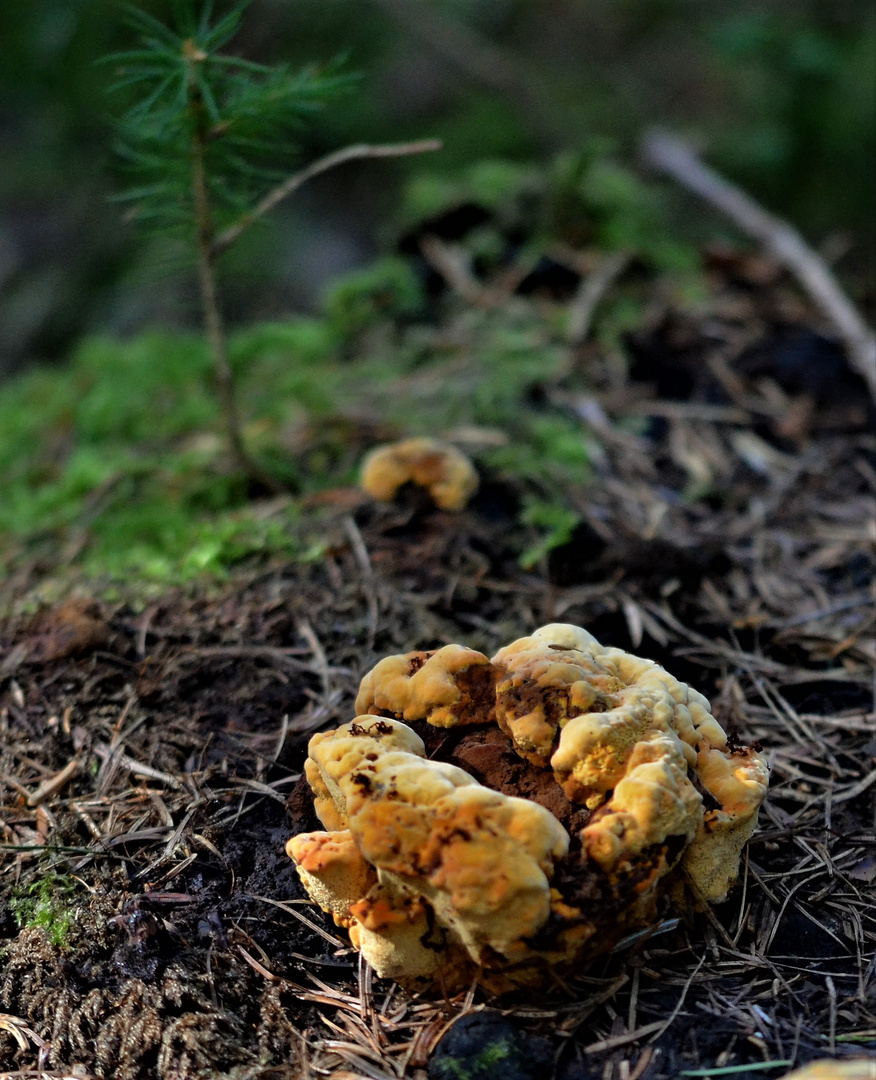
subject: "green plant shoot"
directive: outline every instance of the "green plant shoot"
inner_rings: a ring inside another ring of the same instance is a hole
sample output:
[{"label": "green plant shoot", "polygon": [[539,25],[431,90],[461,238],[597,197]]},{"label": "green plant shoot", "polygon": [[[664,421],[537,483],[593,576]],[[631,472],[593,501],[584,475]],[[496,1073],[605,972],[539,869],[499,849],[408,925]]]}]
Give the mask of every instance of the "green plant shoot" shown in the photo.
[{"label": "green plant shoot", "polygon": [[229,447],[235,466],[265,487],[276,489],[279,484],[250,457],[244,445],[216,273],[216,260],[239,235],[310,177],[354,157],[391,156],[439,147],[435,142],[378,147],[353,146],[329,155],[296,174],[288,175],[282,167],[296,154],[296,135],[302,125],[352,82],[339,60],[297,71],[252,62],[223,52],[236,33],[249,0],[243,0],[215,20],[213,0],[172,0],[173,27],[134,6],[126,8],[129,22],[140,38],[139,47],[106,57],[119,71],[111,90],[132,93],[137,97],[120,121],[119,151],[136,182],[121,198],[131,204],[133,217],[151,230],[181,239],[196,264],[204,328],[213,359],[214,375]]}]

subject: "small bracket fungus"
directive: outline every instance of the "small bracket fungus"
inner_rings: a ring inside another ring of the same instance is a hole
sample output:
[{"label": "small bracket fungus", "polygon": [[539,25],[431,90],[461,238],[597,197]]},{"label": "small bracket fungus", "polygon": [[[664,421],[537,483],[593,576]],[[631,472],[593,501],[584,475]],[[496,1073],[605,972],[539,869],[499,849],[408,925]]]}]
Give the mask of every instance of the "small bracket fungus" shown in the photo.
[{"label": "small bracket fungus", "polygon": [[463,509],[478,487],[478,475],[470,460],[453,446],[428,438],[412,438],[375,448],[364,458],[361,474],[361,486],[369,495],[380,501],[391,502],[403,484],[411,483],[426,490],[438,509],[456,512]]},{"label": "small bracket fungus", "polygon": [[703,697],[652,662],[600,644],[582,628],[554,623],[501,649],[492,659],[459,645],[383,659],[361,682],[354,722],[311,738],[306,770],[319,818],[329,831],[296,835],[286,845],[309,895],[341,924],[378,973],[409,984],[438,975],[445,985],[461,985],[474,974],[494,990],[542,980],[551,968],[563,970],[612,947],[624,934],[650,924],[686,878],[698,902],[723,900],[737,875],[742,847],[752,833],[767,788],[767,766],[758,751],[727,738]]}]

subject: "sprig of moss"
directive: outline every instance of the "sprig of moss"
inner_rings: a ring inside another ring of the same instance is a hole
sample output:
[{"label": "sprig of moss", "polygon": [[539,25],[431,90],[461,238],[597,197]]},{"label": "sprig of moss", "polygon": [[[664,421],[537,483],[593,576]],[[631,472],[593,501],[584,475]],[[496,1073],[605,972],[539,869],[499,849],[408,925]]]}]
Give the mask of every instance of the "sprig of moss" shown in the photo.
[{"label": "sprig of moss", "polygon": [[53,946],[64,947],[73,918],[70,902],[75,889],[74,882],[68,877],[50,872],[23,890],[13,894],[10,903],[10,910],[19,928],[35,927],[44,931]]}]

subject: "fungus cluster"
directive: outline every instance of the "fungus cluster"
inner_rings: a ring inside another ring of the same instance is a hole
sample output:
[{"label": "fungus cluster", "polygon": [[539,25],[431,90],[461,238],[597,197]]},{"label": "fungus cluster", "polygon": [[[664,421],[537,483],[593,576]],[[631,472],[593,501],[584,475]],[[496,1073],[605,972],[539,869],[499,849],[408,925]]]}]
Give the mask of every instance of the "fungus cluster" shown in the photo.
[{"label": "fungus cluster", "polygon": [[286,847],[311,898],[349,930],[351,939],[379,974],[411,985],[430,976],[456,986],[476,975],[494,989],[541,981],[551,969],[563,970],[610,948],[626,934],[653,923],[667,899],[689,884],[697,901],[722,901],[737,876],[741,850],[754,829],[769,775],[759,751],[731,740],[710,713],[707,700],[653,662],[602,646],[581,627],[553,623],[501,649],[493,658],[458,645],[385,658],[362,679],[353,722],[311,738],[305,772],[324,831],[295,835]]},{"label": "fungus cluster", "polygon": [[378,501],[391,502],[402,487],[408,484],[424,489],[438,509],[455,512],[463,509],[478,487],[478,475],[470,460],[453,446],[430,438],[410,438],[375,448],[364,459],[361,472],[361,487]]}]

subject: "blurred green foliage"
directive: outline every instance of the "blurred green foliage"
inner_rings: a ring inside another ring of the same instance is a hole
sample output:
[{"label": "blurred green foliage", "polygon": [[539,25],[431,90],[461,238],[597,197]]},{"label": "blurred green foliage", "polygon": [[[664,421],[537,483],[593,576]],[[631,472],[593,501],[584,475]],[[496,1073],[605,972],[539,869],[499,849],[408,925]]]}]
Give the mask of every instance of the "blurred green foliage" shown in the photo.
[{"label": "blurred green foliage", "polygon": [[728,12],[709,29],[707,43],[713,50],[731,96],[746,123],[730,123],[715,144],[717,162],[746,186],[815,233],[844,227],[862,230],[873,240],[872,192],[876,154],[876,10],[872,4],[790,5],[790,19],[783,10],[760,7]]},{"label": "blurred green foliage", "polygon": [[88,573],[119,579],[134,571],[147,581],[184,580],[205,571],[222,574],[227,566],[263,548],[294,553],[295,545],[283,531],[281,518],[265,522],[247,508],[245,487],[240,477],[222,466],[217,407],[209,383],[210,363],[205,343],[193,335],[151,333],[123,344],[107,338],[86,338],[64,373],[36,369],[0,387],[0,464],[6,477],[5,499],[0,504],[0,559],[51,551],[85,567]]},{"label": "blurred green foliage", "polygon": [[647,183],[635,170],[618,159],[614,140],[598,137],[581,150],[560,152],[542,166],[505,160],[483,159],[453,172],[435,172],[425,165],[406,187],[399,220],[409,227],[469,202],[489,212],[489,221],[467,238],[466,245],[483,267],[493,267],[508,256],[509,236],[536,256],[557,240],[575,248],[602,251],[629,251],[658,271],[693,273],[699,266],[698,255],[691,242],[691,230],[672,220],[672,202],[664,189]]},{"label": "blurred green foliage", "polygon": [[[425,169],[450,177],[486,158],[542,167],[559,151],[581,151],[611,137],[618,162],[632,164],[637,140],[646,127],[659,122],[696,139],[712,162],[816,241],[838,236],[852,245],[841,271],[868,268],[876,242],[871,189],[876,147],[876,7],[851,0],[732,0],[719,6],[706,0],[561,0],[547,6],[535,0],[422,0],[420,33],[390,0],[255,0],[234,51],[256,60],[299,67],[345,52],[363,77],[356,92],[325,112],[299,144],[302,162],[349,142],[440,136],[446,143],[440,160],[373,164],[318,183],[307,198],[287,209],[232,268],[230,315],[238,321],[314,305],[318,284],[361,259],[365,248],[392,241],[400,181]],[[32,0],[8,6],[4,19],[4,62],[0,70],[0,282],[0,364],[21,356],[55,355],[81,330],[140,326],[160,318],[187,319],[174,286],[143,288],[142,269],[151,259],[104,200],[119,185],[110,158],[110,107],[104,95],[112,74],[92,61],[129,41],[113,0]],[[639,216],[651,196],[653,183],[626,192],[611,171],[590,167],[591,200],[628,198]],[[463,44],[453,59],[427,20],[433,16]],[[144,10],[166,18],[171,0],[140,0]],[[686,207],[721,231],[726,225],[688,201]],[[629,243],[629,238],[603,233],[606,243]]]},{"label": "blurred green foliage", "polygon": [[569,528],[565,497],[588,482],[592,441],[574,413],[543,399],[544,388],[571,377],[560,306],[514,298],[495,308],[469,308],[448,297],[441,322],[425,318],[426,296],[406,262],[384,262],[336,283],[322,316],[254,325],[233,335],[230,354],[238,373],[241,403],[251,421],[245,434],[253,447],[291,487],[293,494],[264,504],[250,502],[247,486],[224,451],[205,342],[185,332],[149,332],[124,342],[106,336],[85,338],[64,371],[34,369],[0,386],[0,466],[5,478],[5,497],[0,504],[0,566],[9,571],[23,559],[45,556],[105,581],[137,580],[146,589],[199,577],[223,578],[236,567],[275,558],[309,558],[319,553],[319,526],[306,511],[311,497],[329,487],[355,483],[362,453],[376,438],[423,434],[473,439],[478,463],[530,495],[521,522],[545,537],[533,558],[560,542]]},{"label": "blurred green foliage", "polygon": [[409,262],[397,257],[385,256],[364,270],[341,278],[331,285],[327,292],[325,308],[328,320],[339,334],[353,338],[359,333],[388,319],[392,320],[412,317],[422,310],[423,298],[419,283]]}]

